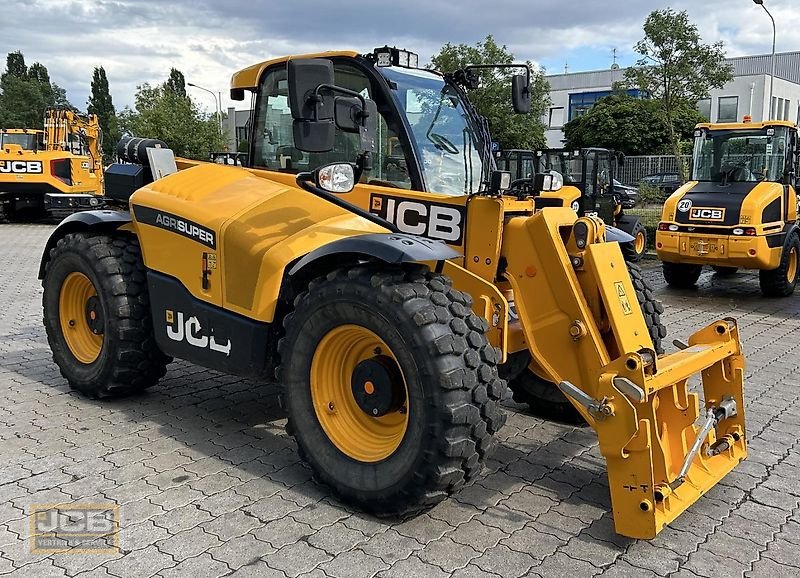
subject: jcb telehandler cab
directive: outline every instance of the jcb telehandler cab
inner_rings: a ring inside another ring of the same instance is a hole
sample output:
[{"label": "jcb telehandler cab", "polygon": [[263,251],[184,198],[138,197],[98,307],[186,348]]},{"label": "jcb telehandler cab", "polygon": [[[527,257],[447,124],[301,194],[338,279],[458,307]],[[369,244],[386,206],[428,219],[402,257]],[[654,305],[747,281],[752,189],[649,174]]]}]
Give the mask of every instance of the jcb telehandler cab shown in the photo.
[{"label": "jcb telehandler cab", "polygon": [[709,265],[720,275],[733,275],[739,269],[758,269],[762,294],[775,298],[793,294],[800,275],[800,230],[798,226],[798,183],[797,171],[799,150],[797,125],[783,120],[758,123],[746,122],[738,123],[701,124],[696,127],[691,180],[669,197],[664,206],[656,237],[656,247],[667,283],[674,287],[689,288],[696,284],[704,265]]},{"label": "jcb telehandler cab", "polygon": [[[308,463],[341,497],[379,514],[413,513],[437,503],[478,475],[504,421],[505,374],[516,384],[521,376],[564,397],[597,432],[606,461],[617,532],[650,539],[746,457],[742,388],[744,362],[735,321],[723,318],[696,332],[675,354],[659,355],[661,308],[634,266],[632,278],[616,243],[606,242],[604,223],[595,217],[578,217],[569,207],[534,211],[533,195],[558,180],[550,173],[510,189],[509,175],[495,169],[487,126],[465,97],[472,70],[447,75],[416,69],[413,54],[385,47],[367,55],[341,52],[275,59],[238,72],[231,81],[234,98],[252,90],[255,101],[250,169],[178,160],[176,173],[142,184],[170,164],[144,141],[125,142],[123,157],[138,162],[109,167],[106,191],[117,209],[77,214],[64,222],[48,241],[41,266],[45,325],[55,360],[73,388],[97,397],[137,392],[157,382],[173,356],[237,375],[278,380],[290,431]],[[515,109],[527,111],[528,79],[523,66],[511,82]],[[702,377],[702,397],[687,386],[692,377]]]}]

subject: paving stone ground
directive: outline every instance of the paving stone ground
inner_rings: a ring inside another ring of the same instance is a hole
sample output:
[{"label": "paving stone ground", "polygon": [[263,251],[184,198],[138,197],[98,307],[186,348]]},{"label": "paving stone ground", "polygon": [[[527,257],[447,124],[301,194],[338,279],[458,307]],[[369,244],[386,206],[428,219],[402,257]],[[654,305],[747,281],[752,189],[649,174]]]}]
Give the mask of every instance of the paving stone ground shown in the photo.
[{"label": "paving stone ground", "polygon": [[[614,534],[605,469],[593,431],[538,420],[511,403],[498,450],[479,481],[420,517],[400,523],[378,520],[338,503],[299,461],[295,445],[285,432],[273,385],[249,382],[176,361],[161,384],[136,398],[96,402],[70,391],[51,359],[41,321],[41,288],[36,276],[41,249],[52,227],[41,225],[1,225],[0,234],[0,574],[29,577],[52,576],[333,577],[412,576],[609,576],[799,576],[800,570],[800,413],[797,409],[800,392],[800,295],[776,301],[759,297],[757,276],[745,273],[728,280],[704,273],[698,291],[666,290],[656,262],[645,267],[667,309],[664,319],[673,338],[686,338],[690,331],[724,315],[738,318],[747,355],[746,402],[751,457],[652,542],[628,540]],[[30,554],[28,514],[34,504],[115,502],[121,505],[120,552],[113,554]]]}]

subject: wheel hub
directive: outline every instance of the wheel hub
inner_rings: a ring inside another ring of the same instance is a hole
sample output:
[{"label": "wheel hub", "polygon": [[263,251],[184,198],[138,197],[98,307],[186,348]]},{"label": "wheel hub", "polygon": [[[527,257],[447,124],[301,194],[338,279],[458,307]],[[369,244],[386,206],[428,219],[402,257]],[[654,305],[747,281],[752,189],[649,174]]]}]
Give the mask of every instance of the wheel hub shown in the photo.
[{"label": "wheel hub", "polygon": [[96,295],[90,297],[87,300],[85,307],[85,316],[87,325],[94,335],[102,335],[104,332],[104,319],[99,299]]},{"label": "wheel hub", "polygon": [[405,402],[405,388],[401,372],[395,361],[390,357],[383,355],[379,355],[361,362],[354,369],[351,381],[351,386],[354,400],[360,409],[369,416],[378,417],[401,410]]}]

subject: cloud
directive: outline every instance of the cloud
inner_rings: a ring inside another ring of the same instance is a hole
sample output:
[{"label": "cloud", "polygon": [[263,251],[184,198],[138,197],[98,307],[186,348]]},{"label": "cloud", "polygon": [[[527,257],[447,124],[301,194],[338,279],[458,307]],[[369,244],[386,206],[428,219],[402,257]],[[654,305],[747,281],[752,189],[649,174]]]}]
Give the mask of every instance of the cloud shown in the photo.
[{"label": "cloud", "polygon": [[[93,66],[105,66],[116,106],[132,105],[137,84],[163,82],[172,66],[181,69],[188,80],[222,94],[224,106],[230,104],[226,94],[231,73],[240,68],[275,56],[332,49],[353,49],[365,52],[384,44],[402,46],[418,52],[423,63],[445,43],[475,43],[490,33],[519,57],[546,64],[551,71],[558,71],[568,57],[572,71],[596,67],[598,61],[610,63],[612,47],[616,47],[623,65],[636,59],[630,47],[642,36],[641,24],[650,11],[664,6],[655,0],[589,1],[577,3],[557,3],[533,0],[435,2],[426,0],[366,4],[361,0],[318,1],[236,0],[227,1],[193,0],[40,0],[7,0],[0,35],[7,50],[23,50],[28,63],[39,61],[47,66],[53,80],[67,90],[70,101],[80,108],[85,108]],[[729,55],[764,53],[771,49],[772,27],[764,11],[747,0],[675,0],[671,7],[687,10],[706,41],[724,40]],[[778,23],[778,51],[800,49],[792,31],[800,29],[800,11],[795,0],[769,0],[768,4]],[[198,90],[195,98],[212,109],[211,96]]]}]

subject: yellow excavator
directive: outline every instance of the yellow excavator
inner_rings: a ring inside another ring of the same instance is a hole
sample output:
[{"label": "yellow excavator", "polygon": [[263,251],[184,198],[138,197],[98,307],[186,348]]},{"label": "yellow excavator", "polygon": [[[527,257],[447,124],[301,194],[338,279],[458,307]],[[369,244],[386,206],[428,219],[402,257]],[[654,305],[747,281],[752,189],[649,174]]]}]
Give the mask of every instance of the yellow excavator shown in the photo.
[{"label": "yellow excavator", "polygon": [[51,109],[46,111],[44,118],[44,130],[6,129],[0,131],[0,219],[20,219],[45,215],[61,218],[76,211],[97,208],[102,204],[103,182],[102,147],[102,133],[96,115],[82,115],[71,110]]},{"label": "yellow excavator", "polygon": [[[558,188],[558,175],[540,173],[512,187],[510,173],[496,170],[488,127],[465,95],[476,67],[445,75],[417,68],[416,54],[385,46],[367,54],[336,52],[273,59],[234,74],[231,97],[244,100],[246,90],[256,95],[249,168],[176,159],[157,141],[128,139],[117,149],[124,162],[107,168],[107,210],[78,213],[65,220],[47,241],[41,264],[45,331],[56,362],[72,388],[97,398],[137,393],[157,383],[174,357],[221,371],[261,379],[278,378],[288,429],[314,473],[344,499],[379,515],[413,514],[434,505],[478,476],[506,419],[500,403],[522,375],[573,407],[596,431],[606,460],[616,530],[627,536],[650,539],[697,500],[746,457],[742,353],[736,321],[722,318],[693,333],[675,354],[660,354],[659,305],[636,266],[625,263],[618,243],[607,241],[607,227],[597,216],[578,216],[568,207],[534,208],[536,194]],[[496,65],[518,69],[511,79],[512,104],[518,114],[530,110],[530,75],[526,65]]]}]

